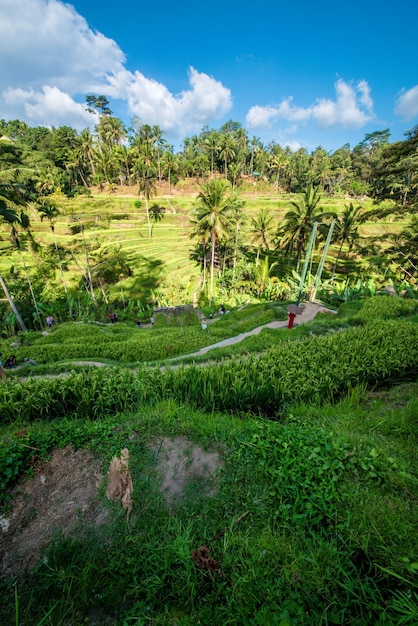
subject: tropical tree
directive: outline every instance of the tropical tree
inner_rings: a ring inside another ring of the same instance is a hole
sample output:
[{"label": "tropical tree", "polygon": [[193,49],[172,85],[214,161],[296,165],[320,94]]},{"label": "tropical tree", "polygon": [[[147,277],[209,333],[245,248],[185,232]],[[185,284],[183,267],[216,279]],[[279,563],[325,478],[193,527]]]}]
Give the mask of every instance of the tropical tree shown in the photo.
[{"label": "tropical tree", "polygon": [[280,183],[280,178],[281,174],[285,172],[288,164],[289,158],[288,154],[279,147],[281,146],[273,145],[274,150],[269,159],[269,169],[271,174],[275,176],[275,189],[278,190]]},{"label": "tropical tree", "polygon": [[42,222],[46,218],[49,222],[50,227],[53,237],[55,249],[62,282],[69,306],[71,316],[71,308],[68,293],[67,285],[65,279],[60,255],[55,235],[55,228],[54,219],[60,215],[60,212],[56,205],[51,200],[43,198],[39,200],[36,208],[40,216]]},{"label": "tropical tree", "polygon": [[272,243],[276,227],[274,216],[268,208],[263,207],[255,218],[252,216],[250,223],[250,244],[257,246],[257,255],[256,262],[258,263],[261,250],[265,251],[269,249],[271,243]]},{"label": "tropical tree", "polygon": [[296,271],[299,272],[300,262],[308,241],[314,222],[320,223],[327,218],[334,217],[333,212],[324,212],[319,205],[321,198],[318,189],[308,185],[304,194],[299,200],[290,201],[292,209],[287,212],[281,225],[278,234],[280,238],[280,247],[284,248],[287,254],[296,249],[297,261]]},{"label": "tropical tree", "polygon": [[225,135],[223,138],[222,149],[220,153],[221,158],[224,160],[224,168],[225,178],[227,178],[228,170],[228,163],[232,161],[235,155],[235,143],[233,137],[229,135]]},{"label": "tropical tree", "polygon": [[179,166],[177,156],[173,152],[171,146],[165,150],[162,159],[162,163],[164,174],[167,178],[169,191],[171,194],[171,189],[173,178],[174,176],[174,185],[177,180],[177,175]]},{"label": "tropical tree", "polygon": [[149,206],[149,201],[156,193],[156,171],[154,167],[145,163],[140,159],[137,159],[135,164],[133,173],[137,180],[138,184],[138,195],[144,195],[146,206],[146,213],[149,233],[149,237],[152,238],[152,230]]},{"label": "tropical tree", "polygon": [[205,135],[203,142],[203,146],[204,150],[210,154],[210,165],[211,179],[214,175],[214,166],[215,152],[219,150],[220,142],[220,137],[218,132],[214,131],[210,131]]},{"label": "tropical tree", "polygon": [[195,215],[196,228],[202,232],[209,233],[211,242],[211,267],[209,301],[212,305],[215,253],[217,241],[227,236],[228,232],[231,228],[230,214],[234,200],[230,192],[230,186],[226,181],[218,179],[212,179],[203,186],[197,198],[197,203]]},{"label": "tropical tree", "polygon": [[267,255],[261,260],[257,260],[255,268],[255,274],[256,278],[258,295],[260,296],[264,294],[272,280],[272,273],[273,269],[277,266],[277,262],[269,263],[269,259]]},{"label": "tropical tree", "polygon": [[[30,220],[25,210],[27,206],[27,202],[24,196],[21,186],[11,182],[7,183],[0,183],[0,219],[10,227],[11,239],[12,246],[18,251],[25,270],[26,276],[30,291],[37,315],[40,326],[42,326],[39,309],[27,268],[25,260],[21,250],[21,244],[18,229],[25,230],[34,248],[35,244],[30,229]],[[4,283],[1,284],[8,300],[10,301],[4,288]]]},{"label": "tropical tree", "polygon": [[344,210],[336,219],[333,232],[334,240],[339,241],[340,245],[333,269],[332,278],[333,279],[337,269],[338,263],[344,243],[348,243],[349,251],[351,251],[354,244],[358,237],[358,227],[366,220],[362,205],[355,207],[352,202],[347,206],[346,204]]},{"label": "tropical tree", "polygon": [[250,141],[250,149],[251,153],[250,164],[250,175],[253,176],[255,159],[257,152],[258,152],[262,149],[262,145],[261,140],[257,137],[255,136],[254,135]]},{"label": "tropical tree", "polygon": [[84,129],[80,134],[78,141],[79,143],[81,153],[84,159],[87,160],[90,166],[91,174],[95,177],[95,170],[94,157],[95,153],[94,140],[92,135],[88,129]]}]

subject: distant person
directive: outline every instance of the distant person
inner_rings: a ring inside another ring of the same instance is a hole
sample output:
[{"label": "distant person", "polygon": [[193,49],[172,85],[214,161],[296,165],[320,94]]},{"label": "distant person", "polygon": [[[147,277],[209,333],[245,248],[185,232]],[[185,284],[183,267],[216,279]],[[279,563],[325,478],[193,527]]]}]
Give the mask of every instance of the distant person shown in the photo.
[{"label": "distant person", "polygon": [[6,360],[4,364],[4,368],[7,369],[12,369],[16,367],[17,363],[16,356],[14,355],[10,355]]},{"label": "distant person", "polygon": [[115,312],[111,312],[110,314],[109,312],[109,318],[112,324],[113,323],[117,322],[117,316]]},{"label": "distant person", "polygon": [[34,360],[27,357],[25,357],[24,360],[24,365],[29,366],[37,366],[37,362]]},{"label": "distant person", "polygon": [[140,328],[142,327],[141,320],[139,319],[137,319],[136,322],[137,327]]},{"label": "distant person", "polygon": [[223,315],[225,312],[225,308],[224,304],[222,304],[220,310],[220,315]]},{"label": "distant person", "polygon": [[46,319],[46,323],[48,327],[48,328],[52,328],[55,324],[56,323],[54,317],[52,315],[48,315]]},{"label": "distant person", "polygon": [[154,324],[154,318],[152,315],[150,318],[150,322],[153,327]]}]

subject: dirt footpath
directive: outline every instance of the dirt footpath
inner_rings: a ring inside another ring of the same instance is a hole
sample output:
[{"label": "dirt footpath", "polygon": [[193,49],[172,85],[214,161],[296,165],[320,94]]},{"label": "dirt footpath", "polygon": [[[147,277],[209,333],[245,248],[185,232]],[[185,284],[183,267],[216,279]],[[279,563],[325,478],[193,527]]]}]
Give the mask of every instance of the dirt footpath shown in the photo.
[{"label": "dirt footpath", "polygon": [[[176,362],[182,358],[186,358],[203,355],[212,349],[224,347],[238,343],[251,336],[259,334],[263,329],[268,328],[276,329],[287,327],[289,321],[285,320],[286,321],[274,321],[255,328],[252,330],[224,340],[203,348],[196,352],[182,356],[175,357]],[[298,326],[314,319],[318,313],[328,313],[335,314],[336,312],[318,303],[308,302],[300,305],[303,309],[302,314],[296,316],[294,326]]]}]

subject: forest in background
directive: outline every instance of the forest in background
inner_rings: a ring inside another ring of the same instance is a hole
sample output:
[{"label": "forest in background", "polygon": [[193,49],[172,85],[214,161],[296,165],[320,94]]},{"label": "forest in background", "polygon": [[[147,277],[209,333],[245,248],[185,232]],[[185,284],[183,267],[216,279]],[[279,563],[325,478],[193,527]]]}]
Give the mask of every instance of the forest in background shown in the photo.
[{"label": "forest in background", "polygon": [[[328,297],[347,299],[364,289],[369,292],[391,282],[396,290],[415,294],[417,272],[418,126],[405,132],[405,139],[391,144],[389,129],[368,134],[354,149],[347,144],[330,154],[320,146],[310,153],[302,148],[294,152],[273,142],[264,146],[257,137],[250,137],[239,123],[230,121],[217,130],[203,128],[200,134],[185,138],[181,150],[175,152],[158,126],[141,125],[136,119],[129,130],[110,110],[105,97],[87,96],[87,106],[98,114],[94,133],[87,129],[32,127],[19,120],[0,120],[0,271],[27,325],[40,328],[48,311],[65,320],[91,315],[101,320],[112,306],[128,316],[147,315],[153,306],[194,301],[205,307],[229,301],[233,305],[249,298],[265,300],[295,298],[314,223],[319,225],[307,274],[307,286],[314,286],[328,234],[330,247],[321,282]],[[16,327],[16,315],[5,298],[1,303],[2,322],[11,330]]]}]

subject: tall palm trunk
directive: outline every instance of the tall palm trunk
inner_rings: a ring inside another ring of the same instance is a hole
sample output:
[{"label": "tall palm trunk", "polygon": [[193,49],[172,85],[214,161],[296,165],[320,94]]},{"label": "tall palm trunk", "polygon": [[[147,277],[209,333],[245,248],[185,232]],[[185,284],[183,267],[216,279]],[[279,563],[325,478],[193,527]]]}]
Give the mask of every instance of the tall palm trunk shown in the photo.
[{"label": "tall palm trunk", "polygon": [[1,275],[0,276],[0,284],[11,308],[22,331],[27,332],[27,328],[24,323],[21,317],[11,296],[3,279]]},{"label": "tall palm trunk", "polygon": [[80,219],[81,225],[81,230],[85,249],[86,263],[87,275],[88,281],[88,285],[91,295],[94,304],[97,304],[96,297],[95,297],[91,271],[90,264],[88,247],[84,231],[84,225]]},{"label": "tall palm trunk", "polygon": [[34,293],[32,284],[24,258],[21,252],[19,251],[20,252],[20,256],[22,260],[26,275],[27,280],[31,294],[35,309],[38,319],[40,327],[41,330],[42,328],[42,320],[40,312],[38,306],[36,298]]},{"label": "tall palm trunk", "polygon": [[211,307],[212,303],[213,290],[214,268],[215,246],[216,244],[216,235],[213,229],[212,234],[211,255],[211,266],[210,287],[210,293],[209,304]]},{"label": "tall palm trunk", "polygon": [[150,239],[152,236],[152,230],[150,217],[149,208],[149,201],[147,196],[145,196],[146,206],[147,221],[148,225],[149,235]]},{"label": "tall palm trunk", "polygon": [[72,309],[68,291],[67,286],[64,275],[61,261],[58,247],[55,235],[55,230],[53,226],[51,224],[51,228],[53,235],[54,244],[56,252],[62,282],[66,296],[68,308],[69,308],[69,313],[71,319],[72,313]]}]

